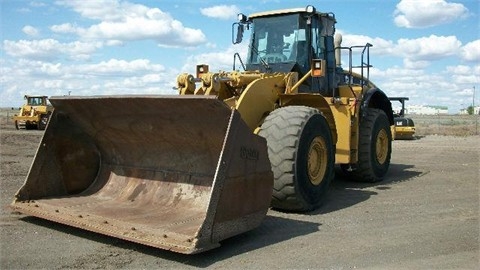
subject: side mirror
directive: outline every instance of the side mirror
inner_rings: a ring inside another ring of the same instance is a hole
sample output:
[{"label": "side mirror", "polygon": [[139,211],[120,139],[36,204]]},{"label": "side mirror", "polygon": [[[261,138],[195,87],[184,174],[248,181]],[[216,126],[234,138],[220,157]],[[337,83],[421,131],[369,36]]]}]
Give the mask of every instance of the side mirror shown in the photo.
[{"label": "side mirror", "polygon": [[[245,28],[244,29],[244,24],[240,23],[234,23],[232,26],[232,42],[233,44],[237,44],[241,43],[243,39],[243,35]],[[236,28],[235,30],[235,26],[237,26]],[[234,38],[235,36],[235,40]]]}]

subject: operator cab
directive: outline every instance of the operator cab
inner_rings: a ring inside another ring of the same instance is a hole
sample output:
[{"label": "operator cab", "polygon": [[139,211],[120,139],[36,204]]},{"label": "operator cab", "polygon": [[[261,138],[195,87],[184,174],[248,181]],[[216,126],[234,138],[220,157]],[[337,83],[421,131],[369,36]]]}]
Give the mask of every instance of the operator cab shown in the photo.
[{"label": "operator cab", "polygon": [[335,87],[334,83],[335,63],[334,37],[336,20],[333,13],[322,13],[316,12],[312,5],[305,8],[300,8],[257,13],[253,14],[248,18],[244,14],[239,14],[238,26],[237,40],[233,43],[240,43],[243,33],[243,27],[252,28],[245,70],[249,71],[274,72],[297,72],[301,78],[311,70],[311,59],[322,59],[326,61],[327,71],[324,78],[312,78],[306,81],[301,90],[309,92],[330,91]]},{"label": "operator cab", "polygon": [[[250,48],[247,60],[247,69],[262,69],[262,60],[269,64],[270,67],[276,71],[286,71],[284,70],[278,70],[282,65],[274,65],[281,63],[291,65],[297,63],[303,67],[307,66],[307,59],[305,22],[299,20],[299,14],[292,14],[294,15],[263,17],[252,19],[252,23],[254,28],[250,43]],[[297,59],[297,56],[301,56],[305,59]]]},{"label": "operator cab", "polygon": [[46,101],[46,97],[42,96],[27,96],[26,94],[25,98],[27,101],[27,105],[32,106],[43,106],[47,105],[45,101]]}]

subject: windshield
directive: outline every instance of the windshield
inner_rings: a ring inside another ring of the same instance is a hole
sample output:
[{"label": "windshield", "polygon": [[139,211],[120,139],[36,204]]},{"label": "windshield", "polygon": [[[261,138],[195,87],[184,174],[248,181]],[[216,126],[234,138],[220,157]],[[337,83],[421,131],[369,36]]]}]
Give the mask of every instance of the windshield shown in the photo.
[{"label": "windshield", "polygon": [[27,101],[27,104],[31,106],[35,106],[44,105],[43,102],[43,98],[41,97],[29,97]]},{"label": "windshield", "polygon": [[253,21],[253,33],[250,43],[251,46],[247,62],[249,64],[260,64],[262,60],[270,64],[274,63],[297,62],[297,55],[299,51],[305,52],[306,37],[304,21],[299,19],[299,14],[294,14],[285,16],[256,18]]}]

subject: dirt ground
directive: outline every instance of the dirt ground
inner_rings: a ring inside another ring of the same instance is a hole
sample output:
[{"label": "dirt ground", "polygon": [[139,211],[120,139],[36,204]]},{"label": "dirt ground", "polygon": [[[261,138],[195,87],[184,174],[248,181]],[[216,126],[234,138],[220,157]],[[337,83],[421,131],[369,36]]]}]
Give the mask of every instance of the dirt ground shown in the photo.
[{"label": "dirt ground", "polygon": [[154,268],[181,269],[201,268],[222,269],[354,269],[477,269],[480,264],[479,181],[479,170],[480,136],[449,136],[429,135],[409,141],[393,141],[392,165],[386,180],[380,183],[368,184],[349,182],[338,173],[324,206],[318,210],[307,214],[283,213],[271,210],[260,227],[254,230],[223,241],[221,247],[204,253],[193,255],[183,255],[144,246],[12,212],[8,207],[15,193],[23,183],[42,135],[42,131],[18,131],[3,121],[0,127],[1,150],[0,203],[0,269],[150,269]]}]

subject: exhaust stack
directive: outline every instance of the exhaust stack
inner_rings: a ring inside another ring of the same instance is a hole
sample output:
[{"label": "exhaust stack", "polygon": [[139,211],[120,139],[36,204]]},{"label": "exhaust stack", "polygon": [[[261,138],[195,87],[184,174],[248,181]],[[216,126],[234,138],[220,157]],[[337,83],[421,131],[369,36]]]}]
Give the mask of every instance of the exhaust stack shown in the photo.
[{"label": "exhaust stack", "polygon": [[336,64],[337,67],[341,67],[342,66],[341,61],[341,50],[342,36],[340,33],[336,33],[334,39],[335,52]]}]

